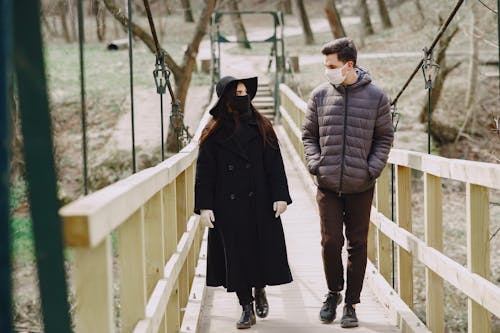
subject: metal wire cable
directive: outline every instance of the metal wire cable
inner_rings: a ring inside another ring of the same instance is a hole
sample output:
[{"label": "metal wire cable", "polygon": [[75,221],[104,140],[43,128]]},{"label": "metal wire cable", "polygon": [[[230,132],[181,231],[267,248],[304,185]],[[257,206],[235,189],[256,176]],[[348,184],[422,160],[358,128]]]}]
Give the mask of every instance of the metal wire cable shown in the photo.
[{"label": "metal wire cable", "polygon": [[136,165],[135,139],[135,132],[134,109],[134,103],[133,80],[133,62],[132,39],[132,23],[133,25],[132,16],[132,11],[131,0],[128,0],[128,23],[129,21],[128,27],[129,49],[129,60],[130,82],[130,87],[131,109],[131,118],[132,140],[132,170],[135,174],[137,170]]},{"label": "metal wire cable", "polygon": [[84,37],[83,9],[82,0],[78,0],[77,12],[78,18],[79,47],[80,76],[80,83],[81,105],[81,121],[82,135],[83,167],[83,179],[84,195],[88,195],[88,184],[87,151],[87,135],[86,112],[86,108],[84,66],[84,47],[83,43]]},{"label": "metal wire cable", "polygon": [[498,12],[493,9],[487,5],[481,0],[478,0],[479,3],[492,12],[498,15]]}]

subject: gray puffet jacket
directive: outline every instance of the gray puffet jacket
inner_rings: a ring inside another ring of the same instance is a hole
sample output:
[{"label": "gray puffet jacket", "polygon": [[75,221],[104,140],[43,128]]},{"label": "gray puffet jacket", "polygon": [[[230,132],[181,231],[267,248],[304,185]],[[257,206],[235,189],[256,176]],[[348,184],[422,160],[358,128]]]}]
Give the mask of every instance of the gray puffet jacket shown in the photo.
[{"label": "gray puffet jacket", "polygon": [[383,91],[371,83],[371,78],[367,71],[356,67],[359,78],[357,82],[348,86],[340,85],[336,86],[328,82],[321,85],[314,89],[308,102],[303,127],[303,133],[302,137],[308,169],[310,173],[317,176],[318,186],[328,190],[345,193],[360,193],[372,187],[384,168],[394,139],[389,99]]}]

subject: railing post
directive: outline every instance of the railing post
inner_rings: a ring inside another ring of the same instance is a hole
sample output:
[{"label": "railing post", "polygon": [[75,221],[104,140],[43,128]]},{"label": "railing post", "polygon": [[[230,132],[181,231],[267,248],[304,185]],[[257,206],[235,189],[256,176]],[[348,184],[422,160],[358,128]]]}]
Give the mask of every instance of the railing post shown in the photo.
[{"label": "railing post", "polygon": [[[485,187],[467,183],[466,188],[467,229],[467,264],[470,271],[488,279],[490,266],[489,261],[490,254],[489,247],[489,190]],[[470,298],[468,300],[468,332],[491,332],[491,316],[489,312]]]},{"label": "railing post", "polygon": [[162,211],[161,207],[162,203],[161,192],[159,192],[150,199],[144,206],[144,217],[146,260],[146,289],[148,298],[150,297],[159,279],[163,278],[164,258],[164,234],[162,220]]},{"label": "railing post", "polygon": [[[443,248],[442,231],[442,198],[441,179],[438,177],[425,172],[424,177],[425,207],[425,240],[427,245],[441,252]],[[427,325],[433,333],[440,333],[444,332],[444,304],[443,281],[438,275],[428,268],[425,268],[426,276],[426,309]]]},{"label": "railing post", "polygon": [[[187,212],[188,202],[186,171],[184,171],[176,177],[176,193],[177,203],[176,207],[177,213],[177,236],[179,240],[187,229],[188,214]],[[182,322],[186,305],[189,297],[189,271],[188,267],[191,260],[188,255],[181,269],[178,282],[179,289],[179,303],[180,307],[179,311],[180,322]]]},{"label": "railing post", "polygon": [[[118,235],[120,282],[120,301],[121,305],[120,310],[122,332],[131,332],[139,320],[144,319],[147,301],[146,288],[146,260],[145,256],[146,252],[145,246],[144,213],[142,206],[118,229]],[[91,332],[99,332],[95,330]]]},{"label": "railing post", "polygon": [[[163,207],[165,242],[165,264],[176,251],[178,242],[177,233],[177,214],[176,181],[174,181],[163,189]],[[179,332],[180,324],[179,286],[177,281],[168,302],[166,314],[166,331],[170,333]]]},{"label": "railing post", "polygon": [[[378,256],[377,258],[379,273],[389,282],[391,282],[392,267],[391,256],[391,240],[379,230],[377,230],[377,252]],[[376,198],[377,210],[385,216],[390,218],[391,214],[389,188],[389,166],[386,166],[377,181],[376,186]]]},{"label": "railing post", "polygon": [[80,333],[93,332],[115,332],[115,327],[113,305],[112,253],[110,236],[107,236],[100,244],[93,248],[74,248],[74,266],[75,295],[78,296],[75,315],[76,332]]},{"label": "railing post", "polygon": [[[411,206],[412,208],[411,195],[411,169],[403,166],[396,166],[396,200],[397,220],[398,226],[412,233]],[[401,298],[412,310],[413,308],[413,266],[412,255],[405,250],[398,246],[397,254],[398,272],[398,291]]]}]

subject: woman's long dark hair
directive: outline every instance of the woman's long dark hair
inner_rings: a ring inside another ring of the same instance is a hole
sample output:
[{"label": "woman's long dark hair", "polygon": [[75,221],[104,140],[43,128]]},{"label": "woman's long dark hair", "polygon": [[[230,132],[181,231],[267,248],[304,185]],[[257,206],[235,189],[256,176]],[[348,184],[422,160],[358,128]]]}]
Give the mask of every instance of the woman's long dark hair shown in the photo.
[{"label": "woman's long dark hair", "polygon": [[[220,98],[221,98],[220,104],[221,106],[215,117],[211,119],[205,128],[200,138],[199,143],[201,144],[205,141],[220,128],[222,127],[224,123],[230,122],[234,128],[233,134],[237,130],[240,123],[239,114],[232,106],[232,96],[236,96],[236,87],[237,82],[235,80],[231,85]],[[263,140],[264,146],[269,144],[272,147],[276,148],[278,145],[278,140],[273,128],[272,123],[258,112],[252,104],[249,105],[252,113],[255,118],[259,132]]]}]

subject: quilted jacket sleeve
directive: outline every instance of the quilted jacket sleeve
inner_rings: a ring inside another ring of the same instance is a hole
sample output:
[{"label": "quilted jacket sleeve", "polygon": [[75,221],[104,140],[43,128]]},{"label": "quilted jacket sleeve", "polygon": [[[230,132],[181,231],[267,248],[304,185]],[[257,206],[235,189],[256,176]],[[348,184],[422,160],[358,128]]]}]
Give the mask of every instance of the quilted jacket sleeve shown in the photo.
[{"label": "quilted jacket sleeve", "polygon": [[317,109],[315,99],[312,95],[307,104],[307,108],[304,120],[302,136],[302,139],[304,147],[304,151],[308,169],[311,174],[316,175],[321,153],[319,142],[319,127]]},{"label": "quilted jacket sleeve", "polygon": [[378,109],[374,132],[373,137],[373,141],[368,159],[368,170],[372,179],[377,179],[380,175],[387,162],[388,156],[393,142],[394,136],[389,100],[386,94],[382,94],[378,104]]}]

